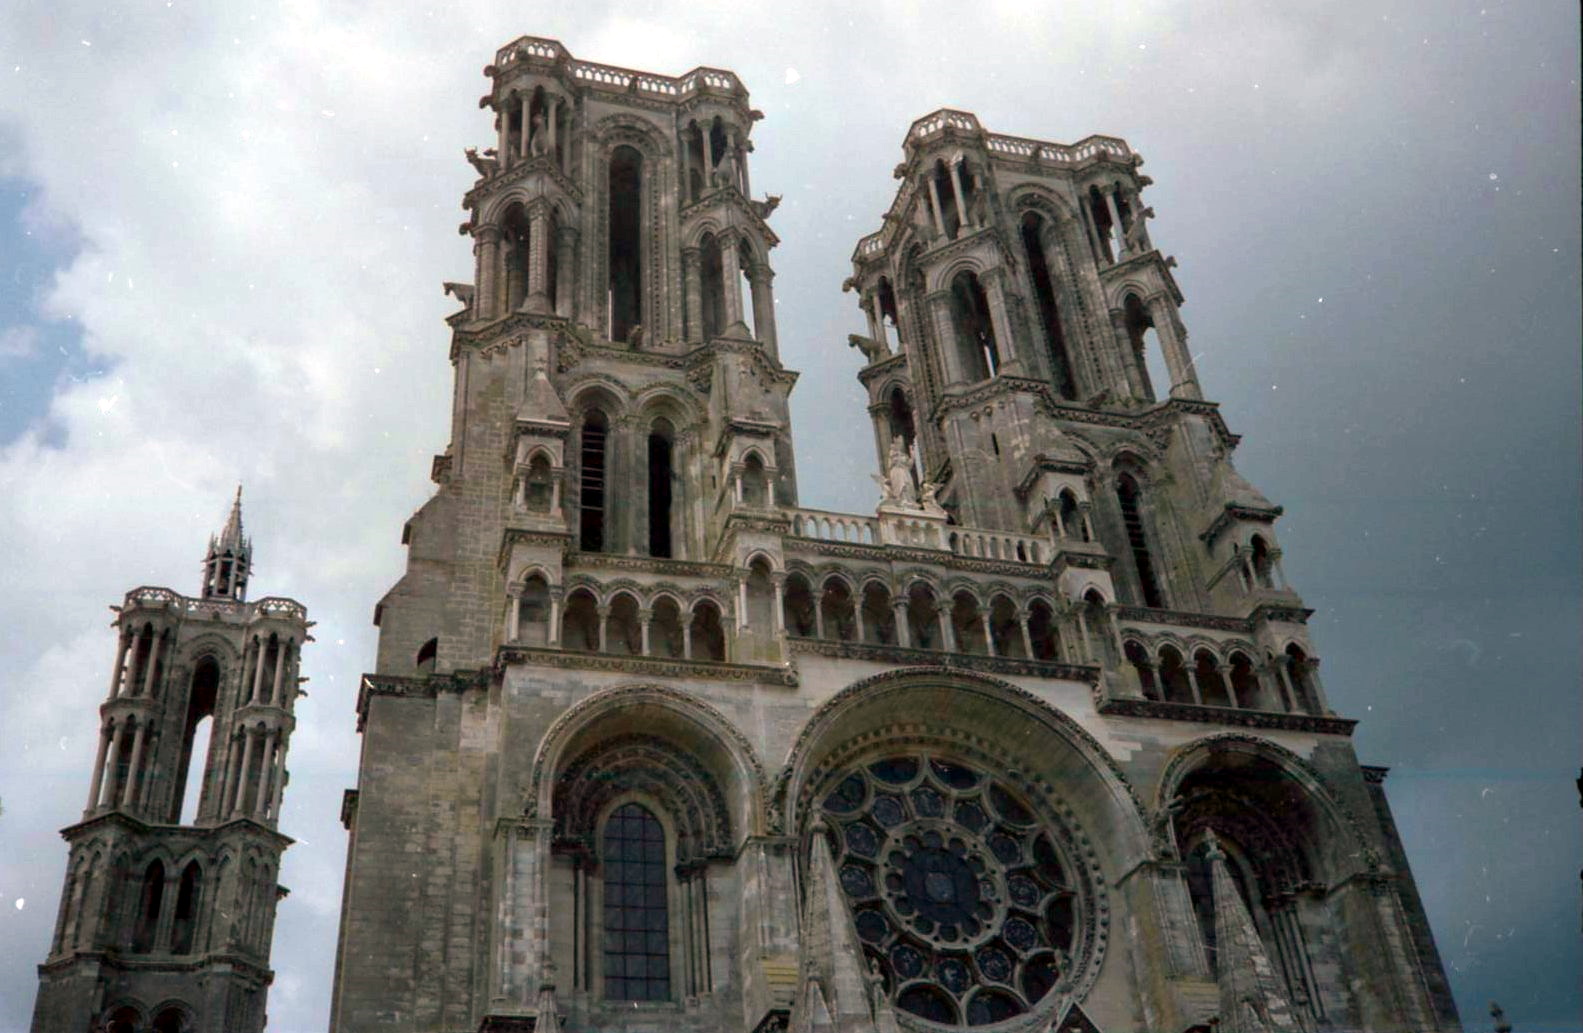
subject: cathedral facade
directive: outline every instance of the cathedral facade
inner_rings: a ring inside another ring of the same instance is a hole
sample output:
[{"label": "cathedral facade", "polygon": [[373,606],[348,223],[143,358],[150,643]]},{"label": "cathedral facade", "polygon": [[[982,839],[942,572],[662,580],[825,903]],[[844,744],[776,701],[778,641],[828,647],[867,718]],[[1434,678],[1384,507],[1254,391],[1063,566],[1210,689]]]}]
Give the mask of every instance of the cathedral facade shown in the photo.
[{"label": "cathedral facade", "polygon": [[846,342],[870,404],[880,502],[872,514],[818,511],[800,506],[787,398],[798,377],[781,362],[772,289],[773,198],[755,200],[748,177],[756,112],[735,74],[704,67],[675,78],[579,61],[555,41],[526,37],[504,46],[486,70],[496,145],[467,154],[479,177],[464,199],[477,270],[449,321],[455,382],[450,443],[432,464],[437,491],[405,525],[406,573],[375,607],[379,654],[357,697],[361,768],[342,810],[350,840],[330,1026],[333,1032],[510,1030],[887,1031],[985,1027],[1003,1031],[1458,1030],[1441,964],[1383,792],[1384,770],[1359,765],[1348,720],[1329,709],[1302,599],[1283,579],[1276,507],[1235,471],[1235,436],[1197,382],[1170,260],[1151,241],[1141,157],[1112,136],[1061,144],[991,133],[969,112],[938,110],[906,130],[896,195],[878,231],[857,241],[849,280],[868,327]]}]

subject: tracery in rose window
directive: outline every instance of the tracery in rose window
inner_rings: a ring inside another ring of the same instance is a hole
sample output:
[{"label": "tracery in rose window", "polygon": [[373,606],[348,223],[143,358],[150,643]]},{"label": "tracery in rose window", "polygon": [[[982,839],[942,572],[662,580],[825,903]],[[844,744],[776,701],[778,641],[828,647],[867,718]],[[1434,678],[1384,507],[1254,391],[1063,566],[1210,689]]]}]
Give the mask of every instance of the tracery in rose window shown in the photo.
[{"label": "tracery in rose window", "polygon": [[835,836],[839,879],[865,952],[879,965],[890,999],[905,1013],[946,1026],[971,1027],[1001,1022],[1034,1010],[1065,978],[1085,939],[1081,921],[1082,874],[1068,859],[1066,831],[1031,808],[1007,781],[959,760],[924,754],[892,756],[866,762],[835,778],[819,805]]}]

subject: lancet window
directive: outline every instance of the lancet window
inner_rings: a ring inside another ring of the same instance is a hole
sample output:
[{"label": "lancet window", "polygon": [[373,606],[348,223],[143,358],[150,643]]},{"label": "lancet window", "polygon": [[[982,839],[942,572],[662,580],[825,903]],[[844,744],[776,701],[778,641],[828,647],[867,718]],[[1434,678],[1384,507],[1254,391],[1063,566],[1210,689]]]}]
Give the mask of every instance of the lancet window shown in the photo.
[{"label": "lancet window", "polygon": [[1039,213],[1029,212],[1022,218],[1021,235],[1045,341],[1052,384],[1062,398],[1073,399],[1077,394],[1056,296],[1056,285],[1047,261],[1044,241],[1052,231]]},{"label": "lancet window", "polygon": [[674,430],[669,420],[658,418],[651,425],[648,437],[648,515],[649,555],[656,557],[668,558],[675,555],[673,520],[674,504],[673,495],[676,478],[674,468]]},{"label": "lancet window", "polygon": [[1152,608],[1164,608],[1165,602],[1159,583],[1146,529],[1141,504],[1141,492],[1137,481],[1129,472],[1122,472],[1117,477],[1115,490],[1134,573],[1143,605]]},{"label": "lancet window", "polygon": [[608,431],[608,419],[602,411],[593,408],[584,415],[579,443],[580,466],[579,491],[579,549],[590,552],[607,551],[610,545],[606,525],[606,487]]},{"label": "lancet window", "polygon": [[219,666],[213,657],[205,656],[197,662],[189,688],[187,710],[182,727],[181,749],[176,770],[178,780],[173,789],[167,821],[176,824],[185,823],[196,814],[201,799],[221,675]]},{"label": "lancet window", "polygon": [[619,806],[606,821],[600,855],[604,873],[603,898],[603,934],[604,990],[606,999],[626,1001],[665,1001],[671,997],[667,864],[664,828],[650,811],[636,802]]},{"label": "lancet window", "polygon": [[985,290],[975,273],[965,270],[956,274],[951,283],[951,307],[961,374],[968,383],[982,381],[996,374],[1002,361]]},{"label": "lancet window", "polygon": [[618,146],[610,154],[608,176],[608,320],[611,341],[628,341],[633,329],[641,325],[644,319],[642,282],[643,264],[643,191],[644,171],[641,153],[629,146]]}]

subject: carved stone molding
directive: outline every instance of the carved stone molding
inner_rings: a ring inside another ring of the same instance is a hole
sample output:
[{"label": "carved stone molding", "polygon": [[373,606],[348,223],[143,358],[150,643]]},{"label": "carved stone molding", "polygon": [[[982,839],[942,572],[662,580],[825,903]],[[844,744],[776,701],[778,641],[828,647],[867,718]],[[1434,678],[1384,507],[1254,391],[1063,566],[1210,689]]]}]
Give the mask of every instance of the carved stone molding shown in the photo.
[{"label": "carved stone molding", "polygon": [[1106,715],[1201,722],[1208,724],[1298,731],[1319,734],[1350,736],[1358,721],[1352,719],[1304,714],[1249,710],[1229,707],[1119,697],[1104,699],[1098,706],[1099,713]]},{"label": "carved stone molding", "polygon": [[496,650],[493,668],[500,672],[515,664],[562,669],[587,670],[664,677],[683,678],[796,687],[800,681],[795,670],[781,667],[710,661],[574,652],[515,645],[500,645]]}]

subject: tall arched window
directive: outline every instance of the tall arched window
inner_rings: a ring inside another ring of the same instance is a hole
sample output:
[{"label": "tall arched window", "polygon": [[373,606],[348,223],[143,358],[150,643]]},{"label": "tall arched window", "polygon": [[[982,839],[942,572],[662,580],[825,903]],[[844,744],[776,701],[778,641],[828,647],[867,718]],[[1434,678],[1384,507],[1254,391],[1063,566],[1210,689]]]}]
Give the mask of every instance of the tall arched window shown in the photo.
[{"label": "tall arched window", "polygon": [[505,313],[515,312],[522,304],[529,291],[530,247],[530,222],[523,208],[516,204],[506,214],[501,224],[504,267],[501,288],[503,296]]},{"label": "tall arched window", "polygon": [[806,577],[800,573],[791,573],[784,581],[783,611],[788,633],[800,637],[813,637],[816,633],[817,620],[815,604],[810,586]]},{"label": "tall arched window", "polygon": [[845,581],[838,577],[831,577],[826,580],[820,601],[820,616],[824,638],[847,642],[856,640],[855,608],[850,590]]},{"label": "tall arched window", "polygon": [[1125,325],[1133,355],[1134,364],[1141,386],[1144,400],[1153,401],[1169,396],[1172,380],[1157,333],[1150,339],[1151,332],[1155,329],[1153,318],[1136,294],[1128,294],[1123,305]]},{"label": "tall arched window", "polygon": [[1056,299],[1054,281],[1046,260],[1043,242],[1046,224],[1040,215],[1030,211],[1024,216],[1021,227],[1021,234],[1039,312],[1051,369],[1052,382],[1061,397],[1071,399],[1077,397]]},{"label": "tall arched window", "polygon": [[1116,481],[1116,493],[1143,605],[1153,608],[1164,608],[1165,602],[1158,583],[1141,512],[1139,486],[1131,474],[1122,472]]},{"label": "tall arched window", "polygon": [[182,750],[178,773],[179,783],[174,787],[167,821],[175,824],[190,823],[188,819],[196,815],[201,800],[203,773],[206,768],[209,743],[220,678],[219,666],[212,657],[205,657],[197,662],[190,685],[187,710],[183,726]]},{"label": "tall arched window", "polygon": [[609,160],[609,197],[608,284],[610,340],[627,341],[633,328],[642,324],[642,158],[638,151],[628,145],[614,148]]},{"label": "tall arched window", "polygon": [[726,658],[725,636],[720,610],[714,603],[706,600],[695,605],[689,629],[691,659],[723,662]]},{"label": "tall arched window", "polygon": [[549,639],[550,593],[546,579],[542,575],[535,574],[527,579],[518,603],[518,624],[516,637],[523,645],[540,647],[548,645]]},{"label": "tall arched window", "polygon": [[195,860],[188,863],[180,879],[172,924],[171,951],[175,954],[188,954],[193,950],[201,888],[201,869]]},{"label": "tall arched window", "polygon": [[605,520],[608,420],[602,411],[595,409],[588,412],[584,417],[580,440],[579,525],[579,546],[583,551],[596,552],[605,551],[608,545]]},{"label": "tall arched window", "polygon": [[699,270],[702,331],[704,340],[709,341],[719,336],[725,326],[725,306],[723,270],[719,243],[713,234],[705,233],[699,241]]},{"label": "tall arched window", "polygon": [[1274,587],[1274,580],[1272,574],[1273,563],[1268,545],[1262,536],[1254,535],[1251,540],[1251,562],[1254,579],[1257,587],[1269,589]]},{"label": "tall arched window", "polygon": [[741,476],[742,502],[745,507],[762,508],[769,506],[769,493],[767,473],[762,460],[756,452],[750,452],[745,459]]},{"label": "tall arched window", "polygon": [[542,452],[537,452],[530,461],[524,487],[524,499],[525,507],[529,512],[546,514],[551,511],[554,495],[554,480],[550,459]]},{"label": "tall arched window", "polygon": [[663,826],[648,809],[635,802],[619,806],[607,819],[602,840],[604,919],[602,932],[604,995],[607,999],[626,1001],[661,1001],[670,1000],[670,969],[666,847]]},{"label": "tall arched window", "polygon": [[599,652],[599,620],[596,601],[588,589],[575,589],[568,597],[562,618],[561,645],[563,649],[582,652]]},{"label": "tall arched window", "polygon": [[672,520],[674,475],[673,460],[674,431],[670,422],[662,417],[652,423],[648,437],[648,497],[649,555],[668,559],[674,555]]},{"label": "tall arched window", "polygon": [[165,876],[162,862],[154,860],[148,866],[144,874],[138,908],[138,918],[134,930],[131,947],[134,953],[146,953],[152,950],[162,908]]},{"label": "tall arched window", "polygon": [[897,641],[894,610],[890,593],[886,587],[878,582],[869,581],[862,590],[863,642],[881,645],[895,645]]},{"label": "tall arched window", "polygon": [[954,277],[951,284],[951,302],[961,371],[968,382],[978,382],[989,378],[997,372],[1002,359],[999,353],[986,293],[977,275],[965,269]]}]

